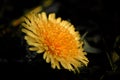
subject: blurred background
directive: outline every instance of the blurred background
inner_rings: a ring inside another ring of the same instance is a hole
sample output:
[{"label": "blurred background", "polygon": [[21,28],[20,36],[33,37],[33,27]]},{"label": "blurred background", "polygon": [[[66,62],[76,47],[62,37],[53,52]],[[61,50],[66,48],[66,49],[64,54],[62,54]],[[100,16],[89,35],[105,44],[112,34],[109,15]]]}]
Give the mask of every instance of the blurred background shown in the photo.
[{"label": "blurred background", "polygon": [[[0,70],[3,75],[9,74],[12,72],[15,74],[20,72],[24,74],[35,75],[40,79],[47,80],[120,80],[120,76],[119,78],[120,72],[120,28],[119,30],[120,24],[120,13],[119,8],[120,6],[118,1],[116,0],[110,0],[112,1],[106,0],[0,0]],[[42,59],[42,55],[38,55],[34,52],[30,52],[28,49],[28,45],[26,43],[24,39],[23,33],[21,31],[21,17],[23,16],[36,7],[42,7],[42,9],[40,12],[44,11],[48,13],[52,13],[52,12],[56,13],[56,16],[69,21],[75,26],[76,30],[80,32],[81,36],[82,36],[86,33],[87,33],[83,41],[85,42],[84,46],[86,53],[87,51],[87,56],[90,62],[89,63],[87,67],[83,69],[79,69],[81,70],[80,74],[75,74],[66,70],[62,69],[63,70],[56,70],[58,69],[53,70],[50,66],[50,64],[48,64]],[[45,76],[47,77],[42,77]]]}]

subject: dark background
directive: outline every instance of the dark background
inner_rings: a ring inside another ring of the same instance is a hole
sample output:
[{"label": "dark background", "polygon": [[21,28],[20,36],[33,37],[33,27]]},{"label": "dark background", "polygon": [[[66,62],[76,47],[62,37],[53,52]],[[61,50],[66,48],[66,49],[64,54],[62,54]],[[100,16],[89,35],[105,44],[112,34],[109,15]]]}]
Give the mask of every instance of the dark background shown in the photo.
[{"label": "dark background", "polygon": [[[53,80],[119,80],[120,70],[119,64],[120,60],[119,57],[115,62],[113,61],[115,57],[112,59],[108,59],[114,55],[114,52],[116,52],[118,58],[120,55],[120,37],[119,39],[120,33],[120,18],[119,14],[120,8],[119,10],[120,5],[118,0],[110,0],[112,1],[106,0],[54,0],[53,3],[48,6],[43,8],[43,11],[45,11],[48,13],[55,12],[57,17],[61,17],[62,19],[69,20],[81,34],[82,35],[87,31],[89,31],[88,36],[85,38],[88,39],[88,43],[95,47],[99,48],[103,52],[99,53],[89,53],[89,51],[87,56],[90,61],[90,62],[87,68],[83,69],[82,69],[80,74],[75,74],[66,70],[56,70],[51,69],[50,64],[48,64],[42,59],[42,55],[32,55],[37,53],[31,52],[27,49],[28,47],[23,38],[23,33],[21,33],[21,29],[20,24],[16,25],[13,25],[12,22],[25,14],[25,12],[30,10],[37,6],[43,6],[45,0],[0,0],[0,70],[3,75],[14,73],[15,74],[21,73],[22,74],[17,77],[19,77],[23,74],[28,75],[30,75],[27,77],[34,77],[36,74],[36,78],[46,80],[46,79]],[[96,38],[97,36],[101,38],[100,39]],[[93,41],[98,40],[96,43]],[[112,60],[112,64],[111,66],[111,62]],[[117,41],[115,40],[118,39]],[[27,55],[28,57],[25,56]],[[10,76],[13,77],[15,76]]]}]

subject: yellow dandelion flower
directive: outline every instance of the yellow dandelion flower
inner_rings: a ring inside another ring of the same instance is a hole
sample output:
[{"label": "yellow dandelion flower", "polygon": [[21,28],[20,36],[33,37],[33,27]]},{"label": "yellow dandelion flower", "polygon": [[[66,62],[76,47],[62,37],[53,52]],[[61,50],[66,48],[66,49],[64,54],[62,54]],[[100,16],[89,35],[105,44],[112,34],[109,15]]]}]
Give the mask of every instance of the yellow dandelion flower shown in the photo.
[{"label": "yellow dandelion flower", "polygon": [[22,32],[26,33],[25,39],[30,46],[32,46],[28,49],[31,51],[36,51],[39,55],[39,53],[43,53],[43,57],[46,61],[47,63],[51,63],[51,66],[53,69],[58,68],[56,69],[61,69],[61,67],[70,71],[74,71],[74,72],[78,71],[79,73],[79,69],[78,68],[83,66],[87,66],[88,62],[89,62],[85,55],[84,49],[82,47],[83,43],[80,39],[80,37],[79,32],[75,31],[75,29],[73,25],[69,22],[65,20],[61,20],[61,17],[55,18],[55,13],[52,13],[47,16],[45,12],[41,12],[43,13],[31,13],[25,17],[24,18],[25,23],[22,23],[22,25],[24,28],[23,27]]}]

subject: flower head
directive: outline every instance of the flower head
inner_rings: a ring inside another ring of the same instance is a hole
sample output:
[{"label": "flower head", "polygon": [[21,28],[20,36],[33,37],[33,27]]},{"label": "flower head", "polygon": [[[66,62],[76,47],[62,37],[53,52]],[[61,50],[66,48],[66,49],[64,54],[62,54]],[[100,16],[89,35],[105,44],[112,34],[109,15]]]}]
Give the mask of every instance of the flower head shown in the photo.
[{"label": "flower head", "polygon": [[26,33],[25,39],[27,42],[31,47],[28,49],[31,51],[35,51],[39,54],[41,53],[43,54],[43,58],[45,59],[47,63],[51,63],[51,67],[54,69],[56,68],[61,69],[61,65],[64,69],[66,69],[70,71],[79,71],[79,69],[77,68],[84,66],[84,65],[87,66],[88,62],[89,62],[85,55],[84,49],[82,47],[83,43],[80,39],[80,37],[79,32],[75,31],[75,29],[73,25],[69,22],[65,20],[61,20],[61,18],[60,17],[56,18],[54,13],[49,14],[47,18],[47,16],[45,12],[41,12],[43,13],[31,13],[24,18],[25,23],[23,23],[21,24],[25,27],[22,30],[22,32]]}]

